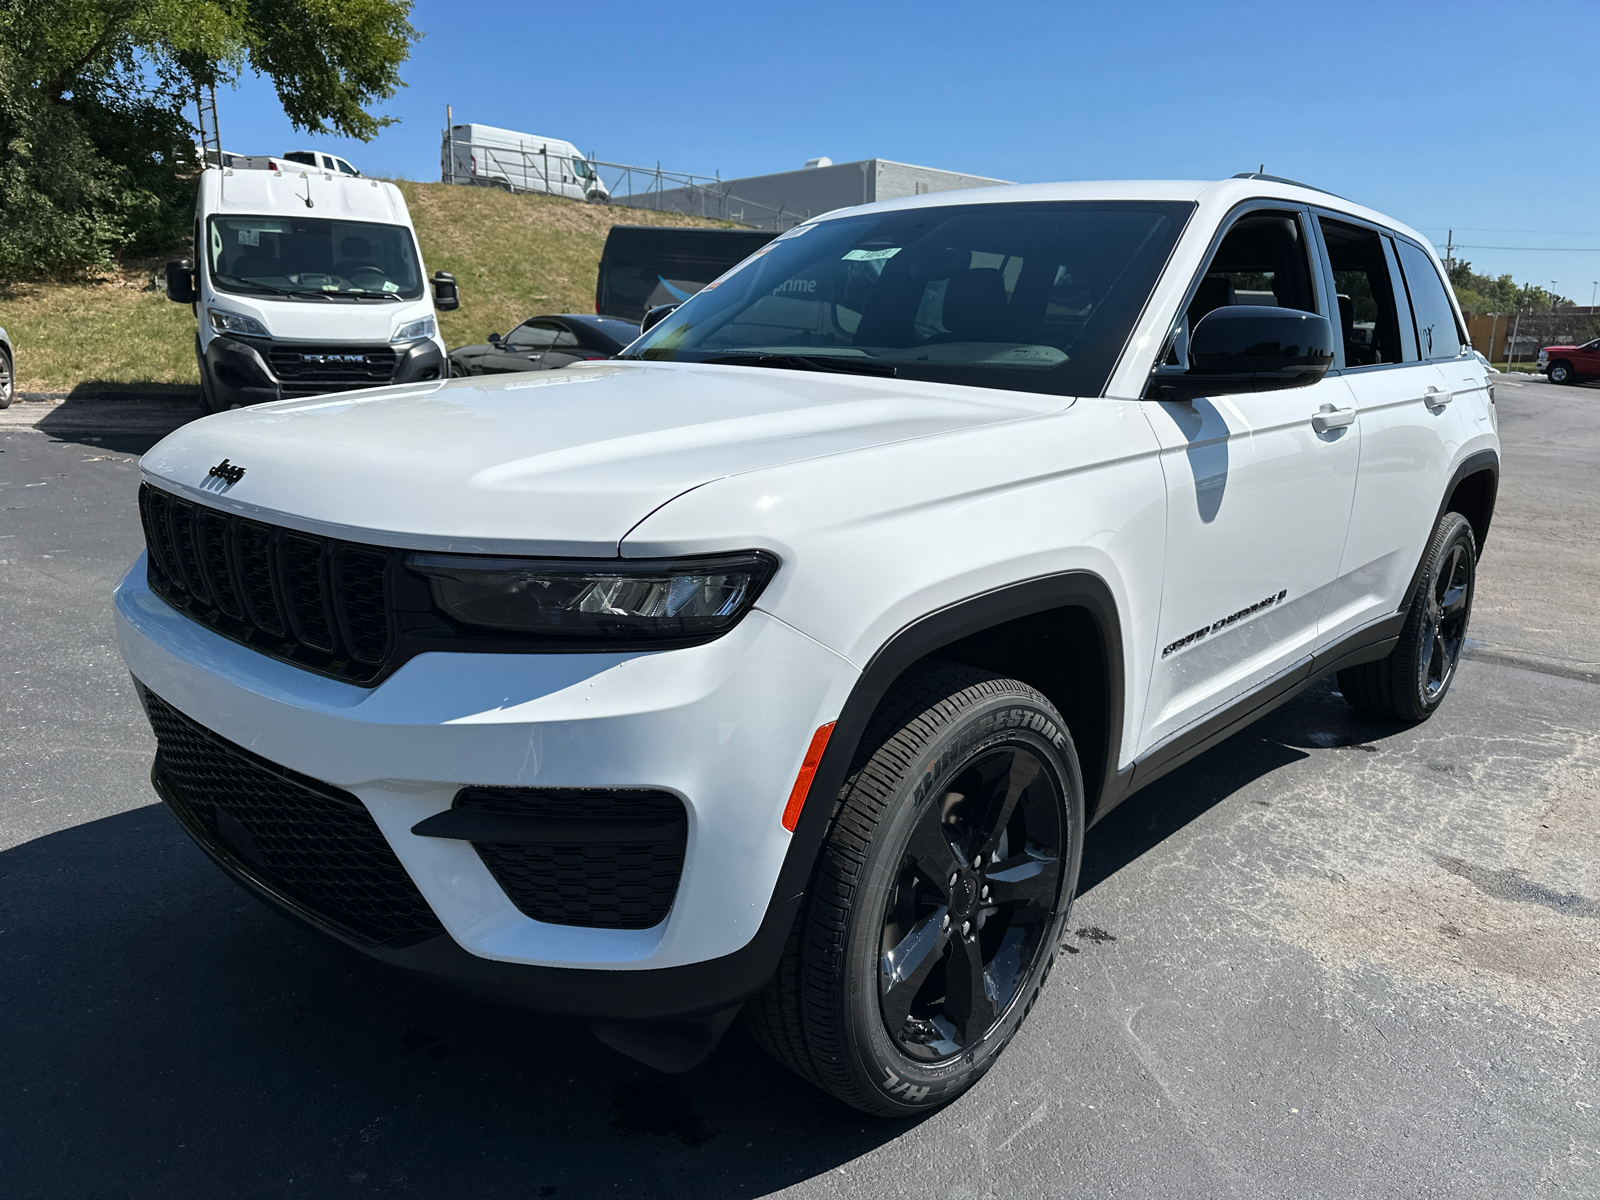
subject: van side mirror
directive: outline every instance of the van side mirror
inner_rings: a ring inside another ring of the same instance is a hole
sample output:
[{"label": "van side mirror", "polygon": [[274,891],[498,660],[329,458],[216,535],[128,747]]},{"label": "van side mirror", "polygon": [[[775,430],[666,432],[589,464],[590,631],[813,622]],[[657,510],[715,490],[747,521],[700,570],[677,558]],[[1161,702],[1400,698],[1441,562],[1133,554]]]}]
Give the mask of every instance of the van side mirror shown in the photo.
[{"label": "van side mirror", "polygon": [[194,265],[190,259],[168,261],[165,268],[167,297],[170,301],[186,304],[196,303],[197,298]]},{"label": "van side mirror", "polygon": [[435,308],[440,311],[453,311],[459,307],[459,295],[457,282],[453,274],[436,270],[431,280],[433,291]]},{"label": "van side mirror", "polygon": [[1332,324],[1323,316],[1298,310],[1267,306],[1231,305],[1212,310],[1197,323],[1190,336],[1188,369],[1161,367],[1152,375],[1145,398],[1183,401],[1203,396],[1269,391],[1307,386],[1323,378],[1334,358]]},{"label": "van side mirror", "polygon": [[646,311],[640,325],[640,334],[648,332],[651,328],[673,312],[679,305],[675,303],[670,303],[652,307]]}]

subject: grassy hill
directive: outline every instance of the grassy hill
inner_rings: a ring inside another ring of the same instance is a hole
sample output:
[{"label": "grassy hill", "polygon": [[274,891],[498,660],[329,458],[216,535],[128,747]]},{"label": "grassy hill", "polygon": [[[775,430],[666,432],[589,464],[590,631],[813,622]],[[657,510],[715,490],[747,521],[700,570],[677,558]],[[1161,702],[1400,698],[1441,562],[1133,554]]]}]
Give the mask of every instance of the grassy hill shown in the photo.
[{"label": "grassy hill", "polygon": [[[503,333],[522,320],[542,312],[592,312],[598,256],[612,224],[726,225],[670,213],[586,204],[563,199],[433,183],[400,182],[399,186],[411,211],[427,269],[453,272],[460,283],[461,307],[440,317],[447,346],[483,341],[490,331]],[[157,279],[166,259],[186,253],[182,248],[165,257],[127,261],[118,273],[83,283],[22,283],[0,289],[0,322],[17,346],[17,390],[50,392],[197,385],[193,348],[195,321],[188,307],[170,303]]]}]

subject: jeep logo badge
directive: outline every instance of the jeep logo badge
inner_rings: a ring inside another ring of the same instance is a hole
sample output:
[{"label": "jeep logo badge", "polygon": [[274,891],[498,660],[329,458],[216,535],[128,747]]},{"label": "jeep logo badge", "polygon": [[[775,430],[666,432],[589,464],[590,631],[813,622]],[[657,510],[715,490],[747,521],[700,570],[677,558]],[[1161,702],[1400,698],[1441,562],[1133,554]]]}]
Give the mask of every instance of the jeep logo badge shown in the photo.
[{"label": "jeep logo badge", "polygon": [[208,472],[208,478],[217,478],[230,485],[237,483],[247,471],[244,467],[231,464],[229,460],[225,458],[222,462],[210,468]]}]

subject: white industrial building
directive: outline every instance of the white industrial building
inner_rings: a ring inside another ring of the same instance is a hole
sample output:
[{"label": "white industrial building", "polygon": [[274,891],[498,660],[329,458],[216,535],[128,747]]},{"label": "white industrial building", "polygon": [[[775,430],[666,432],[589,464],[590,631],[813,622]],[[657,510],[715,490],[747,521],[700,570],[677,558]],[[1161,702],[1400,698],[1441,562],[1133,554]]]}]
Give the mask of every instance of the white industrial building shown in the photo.
[{"label": "white industrial building", "polygon": [[1008,181],[879,159],[834,164],[826,158],[812,159],[801,170],[615,195],[612,203],[736,221],[757,228],[781,231],[817,215],[844,207],[913,195],[959,189],[1003,185]]}]

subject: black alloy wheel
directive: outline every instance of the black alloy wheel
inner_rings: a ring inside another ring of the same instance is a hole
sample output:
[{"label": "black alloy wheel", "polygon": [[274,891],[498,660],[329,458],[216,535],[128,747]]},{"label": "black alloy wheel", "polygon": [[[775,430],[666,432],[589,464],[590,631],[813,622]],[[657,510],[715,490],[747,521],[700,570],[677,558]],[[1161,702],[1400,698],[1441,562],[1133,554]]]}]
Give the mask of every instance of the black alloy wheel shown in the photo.
[{"label": "black alloy wheel", "polygon": [[1565,385],[1575,383],[1576,377],[1570,364],[1564,361],[1557,361],[1549,365],[1547,372],[1547,379],[1551,384]]},{"label": "black alloy wheel", "polygon": [[1448,511],[1439,521],[1424,559],[1424,567],[1395,647],[1382,659],[1340,671],[1336,679],[1350,706],[1371,715],[1413,723],[1428,719],[1442,702],[1454,678],[1465,642],[1475,584],[1477,548],[1472,526],[1463,515]]},{"label": "black alloy wheel", "polygon": [[1449,545],[1444,562],[1431,580],[1426,594],[1419,638],[1418,660],[1421,665],[1420,684],[1423,704],[1432,706],[1442,697],[1454,674],[1464,642],[1473,577],[1472,547],[1470,539],[1457,539]]},{"label": "black alloy wheel", "polygon": [[[1064,721],[1049,700],[1027,684],[970,666],[927,660],[910,669],[887,694],[864,733],[849,775],[836,799],[814,875],[775,978],[744,1009],[745,1022],[761,1045],[787,1067],[837,1098],[869,1113],[901,1117],[945,1104],[981,1078],[1016,1033],[1050,973],[1077,886],[1084,824],[1083,786],[1076,751]],[[812,794],[807,806],[832,799]]]},{"label": "black alloy wheel", "polygon": [[878,982],[881,1014],[890,1037],[907,1057],[928,1062],[947,1060],[981,1041],[995,1026],[1049,948],[1042,944],[1056,908],[1062,871],[1063,805],[1058,783],[1044,761],[1027,745],[1006,743],[962,764],[936,800],[924,807],[915,825],[882,917],[882,954]]}]

